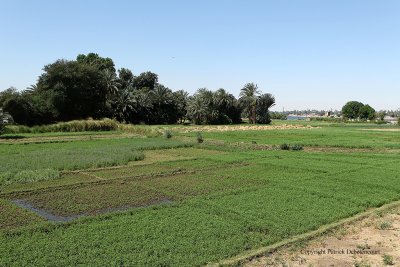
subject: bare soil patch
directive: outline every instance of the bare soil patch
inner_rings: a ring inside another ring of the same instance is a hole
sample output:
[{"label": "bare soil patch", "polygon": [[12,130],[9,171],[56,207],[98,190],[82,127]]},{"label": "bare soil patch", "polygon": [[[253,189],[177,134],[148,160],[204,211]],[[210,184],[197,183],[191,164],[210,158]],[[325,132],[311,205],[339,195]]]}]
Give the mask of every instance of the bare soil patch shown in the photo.
[{"label": "bare soil patch", "polygon": [[283,248],[276,251],[267,256],[257,258],[245,264],[245,266],[327,266],[331,267],[362,266],[400,266],[400,206],[383,214],[377,213],[369,216],[361,220],[342,227],[331,233],[307,242]]}]

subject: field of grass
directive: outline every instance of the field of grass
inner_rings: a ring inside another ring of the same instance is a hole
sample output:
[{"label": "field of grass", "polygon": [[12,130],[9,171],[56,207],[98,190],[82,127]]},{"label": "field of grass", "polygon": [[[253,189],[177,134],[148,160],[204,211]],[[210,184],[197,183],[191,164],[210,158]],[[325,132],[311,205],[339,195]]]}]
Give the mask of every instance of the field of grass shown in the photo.
[{"label": "field of grass", "polygon": [[144,157],[142,150],[188,146],[191,145],[186,143],[174,140],[168,140],[161,138],[126,138],[122,139],[90,140],[83,141],[46,143],[18,144],[0,144],[0,185],[12,183],[21,183],[59,178],[59,171],[64,170],[73,170],[85,168],[111,166],[126,164],[131,161],[142,160]]},{"label": "field of grass", "polygon": [[[77,266],[199,266],[219,261],[259,247],[270,245],[294,236],[315,230],[322,226],[359,213],[400,199],[400,132],[370,131],[366,125],[346,125],[342,127],[318,122],[320,128],[254,131],[203,132],[205,143],[194,145],[195,133],[180,133],[180,127],[170,129],[176,133],[172,139],[154,138],[130,138],[36,144],[2,144],[0,158],[9,164],[0,166],[0,174],[47,169],[60,171],[58,179],[39,181],[33,178],[22,183],[11,183],[4,185],[0,197],[0,266]],[[21,200],[39,209],[58,216],[84,216],[66,223],[52,222],[14,204],[15,200]],[[305,145],[304,151],[285,151],[277,149],[259,149],[253,143],[273,146],[284,143]],[[139,162],[128,156],[139,151],[145,157]],[[344,150],[309,150],[309,148],[340,147]],[[249,146],[231,146],[232,143],[242,143]],[[369,148],[361,151],[356,148]]]}]

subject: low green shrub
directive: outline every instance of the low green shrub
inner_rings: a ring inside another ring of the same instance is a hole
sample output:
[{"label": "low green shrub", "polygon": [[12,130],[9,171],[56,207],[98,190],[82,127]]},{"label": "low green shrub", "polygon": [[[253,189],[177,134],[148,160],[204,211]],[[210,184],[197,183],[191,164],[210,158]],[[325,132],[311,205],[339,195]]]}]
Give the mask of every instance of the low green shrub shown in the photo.
[{"label": "low green shrub", "polygon": [[296,145],[291,146],[290,149],[295,151],[299,151],[303,150],[303,146],[299,145],[296,144]]},{"label": "low green shrub", "polygon": [[299,151],[303,150],[303,146],[297,144],[295,145],[291,145],[284,143],[285,144],[281,144],[280,147],[281,150],[288,150]]},{"label": "low green shrub", "polygon": [[165,130],[163,133],[164,138],[168,139],[172,138],[173,135],[171,131],[169,130]]},{"label": "low green shrub", "polygon": [[394,265],[393,256],[387,255],[386,254],[382,256],[383,261],[384,265]]},{"label": "low green shrub", "polygon": [[202,132],[198,132],[197,131],[196,136],[197,143],[203,143],[204,141],[203,137],[201,133]]},{"label": "low green shrub", "polygon": [[280,149],[283,150],[290,150],[290,146],[288,144],[284,143],[280,145]]}]

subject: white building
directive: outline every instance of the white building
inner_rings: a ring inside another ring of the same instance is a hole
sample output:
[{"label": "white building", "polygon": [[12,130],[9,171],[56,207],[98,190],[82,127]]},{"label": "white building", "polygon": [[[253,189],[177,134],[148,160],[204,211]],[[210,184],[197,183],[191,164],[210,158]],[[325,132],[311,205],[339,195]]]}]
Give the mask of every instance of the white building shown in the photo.
[{"label": "white building", "polygon": [[384,122],[385,121],[391,124],[397,124],[398,122],[398,120],[399,118],[389,116],[385,116],[384,118]]}]

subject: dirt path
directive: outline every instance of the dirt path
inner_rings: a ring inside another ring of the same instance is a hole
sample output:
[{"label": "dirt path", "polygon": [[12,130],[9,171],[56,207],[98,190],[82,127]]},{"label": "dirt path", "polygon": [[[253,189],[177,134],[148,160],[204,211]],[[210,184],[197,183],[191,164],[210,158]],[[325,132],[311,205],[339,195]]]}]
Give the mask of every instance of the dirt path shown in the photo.
[{"label": "dirt path", "polygon": [[329,234],[323,236],[307,242],[283,248],[266,256],[254,259],[244,265],[247,266],[308,266],[327,266],[331,267],[364,266],[400,266],[400,206],[385,213],[376,213],[361,220],[342,227]]}]

